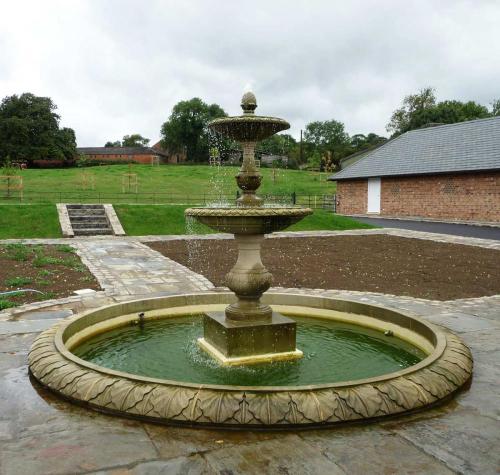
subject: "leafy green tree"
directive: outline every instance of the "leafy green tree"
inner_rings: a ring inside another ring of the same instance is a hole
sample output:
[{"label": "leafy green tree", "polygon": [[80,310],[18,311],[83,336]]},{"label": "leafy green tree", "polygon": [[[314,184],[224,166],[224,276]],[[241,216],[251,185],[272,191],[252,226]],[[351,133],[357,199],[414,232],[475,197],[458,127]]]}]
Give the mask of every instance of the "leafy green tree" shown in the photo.
[{"label": "leafy green tree", "polygon": [[403,100],[402,106],[394,111],[389,122],[386,127],[386,130],[393,133],[393,135],[398,135],[407,131],[410,130],[410,122],[413,115],[432,107],[436,104],[435,90],[431,87],[425,87],[416,94],[406,96]]},{"label": "leafy green tree", "polygon": [[141,136],[140,134],[134,134],[130,135],[125,135],[122,140],[122,146],[125,147],[139,147],[143,146],[145,147],[149,144],[150,140]]},{"label": "leafy green tree", "polygon": [[402,107],[394,111],[387,127],[388,131],[393,132],[393,136],[431,124],[449,124],[500,115],[500,100],[493,101],[491,112],[484,106],[473,101],[464,102],[456,100],[448,100],[437,103],[433,88],[428,87],[423,89],[417,94],[407,96],[404,98]]},{"label": "leafy green tree", "polygon": [[494,116],[500,116],[500,99],[496,99],[491,103],[492,109],[491,115]]},{"label": "leafy green tree", "polygon": [[350,143],[351,149],[351,154],[359,151],[368,149],[372,147],[383,143],[387,141],[387,138],[378,135],[374,133],[369,133],[368,135],[360,134],[356,134],[351,137]]},{"label": "leafy green tree", "polygon": [[60,129],[58,134],[56,138],[56,142],[57,150],[61,152],[64,157],[64,159],[69,160],[75,158],[76,152],[76,138],[75,133],[73,129],[64,127],[65,128]]},{"label": "leafy green tree", "polygon": [[489,117],[490,113],[487,108],[473,101],[465,102],[453,100],[440,102],[434,106],[415,112],[411,117],[408,126],[408,130],[416,129],[424,126],[428,124],[448,124]]},{"label": "leafy green tree", "polygon": [[209,155],[210,140],[207,126],[210,121],[227,115],[223,109],[217,104],[207,104],[197,97],[192,99],[180,102],[175,105],[169,118],[161,127],[162,146],[166,149],[170,150],[174,152],[186,151],[187,161],[197,162],[208,161]]},{"label": "leafy green tree", "polygon": [[318,121],[307,124],[304,135],[305,141],[313,146],[314,152],[319,152],[320,156],[324,156],[329,151],[332,163],[337,169],[339,164],[340,159],[350,153],[350,138],[346,131],[343,123],[332,119],[328,121]]},{"label": "leafy green tree", "polygon": [[57,108],[50,98],[36,96],[30,93],[25,93],[19,96],[15,95],[5,97],[0,104],[0,157],[10,156],[13,161],[25,160],[30,163],[38,159],[61,159],[66,160],[74,158],[76,154],[76,143],[74,131],[69,128],[59,128],[59,115],[54,112]]},{"label": "leafy green tree", "polygon": [[320,153],[317,149],[308,157],[307,164],[309,168],[315,168],[319,170],[321,166],[322,158]]},{"label": "leafy green tree", "polygon": [[279,155],[290,156],[291,151],[297,146],[297,142],[291,135],[287,134],[276,134],[267,139],[264,140],[258,144],[258,150],[274,155]]},{"label": "leafy green tree", "polygon": [[109,141],[105,143],[104,147],[108,148],[113,147],[121,147],[122,145],[123,144],[119,141],[117,141],[113,142]]}]

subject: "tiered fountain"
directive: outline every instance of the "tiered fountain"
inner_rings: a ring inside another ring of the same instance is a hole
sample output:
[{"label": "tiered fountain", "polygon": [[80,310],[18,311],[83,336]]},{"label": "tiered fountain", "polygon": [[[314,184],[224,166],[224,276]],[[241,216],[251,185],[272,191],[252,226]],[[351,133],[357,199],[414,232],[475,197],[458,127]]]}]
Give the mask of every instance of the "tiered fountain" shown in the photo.
[{"label": "tiered fountain", "polygon": [[227,285],[236,295],[237,301],[229,305],[224,312],[207,313],[204,319],[204,337],[199,339],[200,346],[225,365],[246,364],[277,360],[301,358],[302,354],[296,347],[296,324],[293,320],[273,311],[270,306],[261,303],[261,296],[271,286],[272,276],[261,262],[261,245],[265,234],[284,229],[312,213],[311,209],[299,207],[274,207],[264,206],[263,200],[255,194],[261,184],[262,176],[255,162],[255,149],[256,143],[290,127],[289,123],[279,118],[259,116],[254,114],[257,104],[254,93],[248,92],[243,96],[241,106],[244,113],[240,116],[217,119],[208,125],[212,130],[241,143],[243,150],[242,166],[236,177],[237,186],[242,190],[242,196],[236,200],[237,207],[197,208],[186,209],[186,216],[194,217],[215,230],[234,234],[238,249],[238,260],[227,276]]},{"label": "tiered fountain", "polygon": [[254,111],[257,105],[254,94],[246,93],[242,100],[243,115],[215,120],[209,125],[212,129],[242,143],[244,152],[242,167],[236,178],[243,195],[232,208],[191,208],[185,213],[217,230],[234,234],[239,252],[237,263],[227,276],[227,285],[233,292],[210,291],[129,301],[89,311],[65,320],[40,334],[36,339],[29,354],[29,371],[39,383],[65,398],[99,411],[163,423],[248,428],[267,428],[327,425],[356,420],[367,420],[421,409],[447,399],[471,378],[472,360],[470,352],[460,339],[449,331],[403,311],[357,300],[339,299],[336,293],[292,289],[270,292],[271,276],[260,260],[260,246],[265,234],[282,229],[310,214],[312,210],[295,207],[268,207],[256,194],[262,178],[255,165],[254,150],[256,142],[288,128],[289,124],[281,119],[255,116]]}]

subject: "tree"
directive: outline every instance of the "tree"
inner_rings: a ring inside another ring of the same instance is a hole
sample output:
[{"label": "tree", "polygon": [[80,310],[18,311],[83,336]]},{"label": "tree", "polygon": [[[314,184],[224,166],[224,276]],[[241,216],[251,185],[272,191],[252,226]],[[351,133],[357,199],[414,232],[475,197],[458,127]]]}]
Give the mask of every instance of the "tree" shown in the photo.
[{"label": "tree", "polygon": [[307,124],[304,135],[305,141],[313,145],[315,152],[319,152],[322,157],[328,152],[330,152],[332,162],[337,169],[341,158],[350,152],[349,146],[350,142],[349,136],[345,130],[344,124],[335,120],[318,121]]},{"label": "tree", "polygon": [[351,137],[350,143],[351,149],[351,154],[362,150],[366,150],[383,143],[387,141],[387,138],[378,135],[374,133],[369,133],[368,135],[360,134],[356,134]]},{"label": "tree", "polygon": [[500,99],[496,99],[491,103],[492,109],[491,115],[494,116],[500,116]]},{"label": "tree", "polygon": [[429,124],[449,124],[471,120],[490,117],[490,113],[486,107],[473,101],[464,102],[453,100],[440,102],[431,107],[414,112],[410,118],[407,128],[407,130],[411,130],[419,128]]},{"label": "tree", "polygon": [[267,139],[264,140],[258,144],[258,148],[260,151],[274,155],[279,155],[290,156],[291,151],[297,146],[297,142],[291,135],[287,134],[276,134]]},{"label": "tree", "polygon": [[140,134],[133,134],[131,135],[125,135],[122,140],[122,147],[141,147],[141,146],[145,147],[149,144],[150,140],[141,136]]},{"label": "tree", "polygon": [[319,170],[321,166],[322,160],[321,153],[317,150],[316,150],[308,157],[307,164],[309,168],[317,169]]},{"label": "tree", "polygon": [[416,94],[406,96],[403,100],[402,106],[394,111],[389,122],[386,127],[386,130],[393,133],[393,135],[398,135],[409,130],[410,122],[413,115],[431,107],[436,104],[435,90],[431,87],[425,87]]},{"label": "tree", "polygon": [[63,156],[65,160],[70,160],[76,157],[76,138],[75,133],[73,129],[64,127],[65,128],[60,129],[58,134],[56,138],[56,144],[58,149]]},{"label": "tree", "polygon": [[114,142],[109,141],[105,143],[104,147],[108,148],[111,147],[121,147],[122,145],[120,141],[116,141]]},{"label": "tree", "polygon": [[69,128],[59,128],[59,115],[54,112],[57,108],[50,98],[36,96],[30,93],[25,93],[19,96],[16,95],[5,97],[0,104],[0,161],[9,155],[12,160],[25,160],[30,163],[38,159],[55,159],[66,160],[74,158],[76,154],[76,141],[74,131]]},{"label": "tree", "polygon": [[492,106],[492,113],[486,107],[473,101],[464,102],[455,100],[448,100],[437,103],[435,98],[434,89],[428,87],[421,90],[418,94],[406,96],[403,101],[402,107],[394,111],[386,130],[393,132],[393,136],[428,125],[437,124],[448,124],[490,117],[500,114],[500,100],[493,101]]},{"label": "tree", "polygon": [[161,127],[162,147],[175,152],[186,150],[187,160],[194,162],[208,161],[209,153],[209,135],[207,126],[210,121],[227,115],[223,109],[217,104],[208,105],[199,98],[194,98],[187,101],[182,101],[175,105],[169,118]]}]

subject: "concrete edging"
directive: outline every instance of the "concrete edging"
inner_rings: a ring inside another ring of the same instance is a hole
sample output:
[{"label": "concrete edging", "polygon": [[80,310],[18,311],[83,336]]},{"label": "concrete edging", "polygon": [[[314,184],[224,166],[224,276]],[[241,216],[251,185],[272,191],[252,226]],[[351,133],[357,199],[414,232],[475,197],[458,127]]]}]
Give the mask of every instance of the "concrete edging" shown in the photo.
[{"label": "concrete edging", "polygon": [[117,236],[125,236],[126,234],[121,224],[112,204],[103,204],[104,209],[114,235]]},{"label": "concrete edging", "polygon": [[75,236],[70,220],[66,205],[65,203],[57,203],[56,206],[57,210],[62,233],[64,237],[68,238],[72,238]]}]

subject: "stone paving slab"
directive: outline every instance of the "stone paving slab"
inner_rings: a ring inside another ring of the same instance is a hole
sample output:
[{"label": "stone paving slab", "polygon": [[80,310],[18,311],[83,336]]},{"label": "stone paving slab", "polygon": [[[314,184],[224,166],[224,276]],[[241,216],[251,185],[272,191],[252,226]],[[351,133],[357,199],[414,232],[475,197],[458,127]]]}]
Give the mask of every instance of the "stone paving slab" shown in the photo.
[{"label": "stone paving slab", "polygon": [[[364,427],[356,427],[339,429],[333,433],[326,431],[311,431],[307,433],[303,433],[299,435],[316,447],[320,449],[322,454],[337,465],[347,474],[368,474],[372,473],[389,474],[418,474],[449,475],[455,473],[444,464],[431,455],[424,453],[410,442],[388,430],[376,429],[372,426]],[[398,457],[389,456],[385,454],[398,454]]]},{"label": "stone paving slab", "polygon": [[207,452],[204,456],[216,473],[259,475],[266,474],[276,474],[347,475],[336,463],[324,456],[320,449],[293,434],[282,434],[282,436],[271,443],[267,441],[246,444],[239,447],[222,448],[216,451]]},{"label": "stone paving slab", "polygon": [[446,312],[431,316],[427,319],[432,322],[446,327],[459,334],[466,332],[470,332],[484,330],[493,330],[497,329],[500,330],[500,322],[498,322],[483,318],[478,316],[460,312]]},{"label": "stone paving slab", "polygon": [[59,319],[68,317],[73,315],[73,311],[68,309],[66,310],[61,310],[37,311],[27,312],[23,314],[23,320],[36,320],[55,319]]},{"label": "stone paving slab", "polygon": [[60,321],[60,319],[45,319],[41,320],[24,320],[13,322],[0,322],[0,335],[5,335],[33,333],[39,333],[49,328],[53,325]]},{"label": "stone paving slab", "polygon": [[[138,294],[147,293],[149,284],[149,272],[152,268],[157,271],[154,291],[174,291],[184,290],[185,292],[210,289],[214,286],[206,279],[183,266],[165,257],[143,244],[137,241],[118,239],[114,238],[106,240],[81,240],[75,241],[77,252],[84,263],[95,276],[108,295]],[[123,279],[123,273],[128,277]]]},{"label": "stone paving slab", "polygon": [[500,467],[500,427],[498,422],[488,417],[484,417],[475,411],[459,407],[444,417],[421,421],[417,424],[398,425],[396,432],[402,437],[421,450],[447,465],[450,469],[459,473],[469,474],[473,473],[482,474],[497,474]]},{"label": "stone paving slab", "polygon": [[[205,459],[199,455],[193,455],[188,457],[180,457],[168,460],[158,460],[141,463],[128,467],[95,472],[88,472],[94,475],[210,475],[214,475],[218,473],[211,469]],[[230,475],[227,471],[225,475]]]}]

